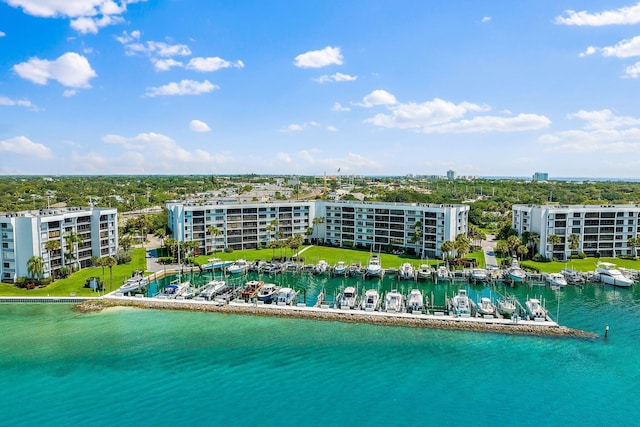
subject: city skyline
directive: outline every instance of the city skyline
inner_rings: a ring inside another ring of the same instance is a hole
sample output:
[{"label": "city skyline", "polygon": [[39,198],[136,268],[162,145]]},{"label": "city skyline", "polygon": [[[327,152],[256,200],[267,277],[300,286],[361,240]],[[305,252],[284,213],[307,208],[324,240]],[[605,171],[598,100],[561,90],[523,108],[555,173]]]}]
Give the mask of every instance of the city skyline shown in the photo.
[{"label": "city skyline", "polygon": [[488,2],[374,1],[363,3],[330,1],[307,4],[288,1],[221,4],[206,1],[0,0],[0,174],[321,174],[394,175],[443,175],[450,169],[463,176],[530,176],[535,172],[548,172],[551,177],[637,178],[640,146],[640,113],[635,94],[640,83],[640,1],[558,1]]}]

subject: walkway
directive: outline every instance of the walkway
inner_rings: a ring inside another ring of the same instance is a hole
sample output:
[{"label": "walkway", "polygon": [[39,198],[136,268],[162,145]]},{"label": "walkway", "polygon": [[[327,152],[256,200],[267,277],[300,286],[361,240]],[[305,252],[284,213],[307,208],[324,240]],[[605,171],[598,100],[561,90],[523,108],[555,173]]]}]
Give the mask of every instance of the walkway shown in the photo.
[{"label": "walkway", "polygon": [[493,235],[487,235],[486,240],[482,240],[481,245],[484,253],[485,263],[485,268],[490,269],[498,269],[498,265],[494,250],[496,243]]},{"label": "walkway", "polygon": [[311,245],[309,246],[308,246],[299,251],[291,257],[297,257],[304,252],[314,246],[315,245]]}]

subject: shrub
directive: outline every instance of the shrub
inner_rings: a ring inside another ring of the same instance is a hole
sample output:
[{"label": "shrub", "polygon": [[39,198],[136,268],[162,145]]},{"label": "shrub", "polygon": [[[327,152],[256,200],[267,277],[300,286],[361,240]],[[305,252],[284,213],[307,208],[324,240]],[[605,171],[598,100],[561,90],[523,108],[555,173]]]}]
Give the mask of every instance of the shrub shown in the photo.
[{"label": "shrub", "polygon": [[115,258],[116,258],[118,264],[127,264],[131,262],[132,258],[132,254],[130,251],[126,251],[122,249],[119,249]]},{"label": "shrub", "polygon": [[173,258],[171,257],[162,257],[158,258],[158,263],[163,264],[170,264],[173,262]]},{"label": "shrub", "polygon": [[26,289],[31,290],[35,289],[36,288],[36,284],[32,282],[30,282],[26,285]]},{"label": "shrub", "polygon": [[61,267],[58,271],[58,273],[61,278],[65,278],[69,276],[72,272],[72,269],[68,266],[63,266],[65,267]]},{"label": "shrub", "polygon": [[549,262],[549,259],[548,259],[542,255],[538,253],[533,256],[532,260],[536,262]]},{"label": "shrub", "polygon": [[224,250],[225,253],[231,253],[233,252],[233,248],[229,247],[226,247]]}]

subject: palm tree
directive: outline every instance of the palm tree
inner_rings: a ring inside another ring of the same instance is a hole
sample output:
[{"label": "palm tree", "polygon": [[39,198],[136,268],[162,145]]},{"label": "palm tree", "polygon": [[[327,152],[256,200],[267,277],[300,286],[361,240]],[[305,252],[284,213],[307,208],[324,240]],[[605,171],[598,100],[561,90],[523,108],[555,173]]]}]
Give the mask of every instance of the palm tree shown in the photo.
[{"label": "palm tree", "polygon": [[271,241],[272,237],[272,233],[275,229],[275,227],[274,225],[270,223],[265,226],[265,232],[266,230],[268,234],[267,237],[267,243],[268,245]]},{"label": "palm tree", "polygon": [[39,279],[43,276],[44,272],[44,259],[40,256],[31,256],[27,262],[27,271],[30,277]]},{"label": "palm tree", "polygon": [[182,247],[184,248],[185,258],[186,259],[188,255],[192,255],[194,251],[198,250],[200,248],[200,244],[196,241],[190,240],[189,241],[183,242]]},{"label": "palm tree", "polygon": [[134,242],[134,240],[132,236],[127,234],[127,235],[122,236],[119,240],[119,245],[126,251],[127,251],[133,246]]},{"label": "palm tree", "polygon": [[316,224],[317,225],[324,224],[325,222],[325,218],[323,217],[315,217],[314,219],[313,217],[312,224],[315,229]]},{"label": "palm tree", "polygon": [[172,238],[167,238],[165,241],[165,245],[169,256],[175,257],[177,253],[178,243],[176,239]]},{"label": "palm tree", "polygon": [[448,255],[450,255],[450,253],[455,247],[454,242],[447,240],[441,244],[441,251],[447,254]]},{"label": "palm tree", "polygon": [[212,244],[214,252],[214,254],[217,250],[217,241],[216,243],[217,238],[223,234],[222,230],[210,224],[207,228],[207,233],[211,236],[213,237]]},{"label": "palm tree", "polygon": [[519,245],[516,249],[516,254],[521,258],[519,259],[523,259],[525,255],[529,252],[528,248],[524,245]]},{"label": "palm tree", "polygon": [[159,228],[155,231],[155,235],[159,238],[161,239],[161,245],[164,246],[164,239],[166,238],[167,234],[166,229],[164,228]]},{"label": "palm tree", "polygon": [[521,245],[521,241],[519,237],[514,235],[512,235],[507,238],[506,243],[508,247],[511,254],[513,255],[517,247]]},{"label": "palm tree", "polygon": [[573,251],[574,251],[578,250],[580,242],[580,236],[577,234],[570,234],[568,237],[568,248]]},{"label": "palm tree", "polygon": [[96,260],[95,265],[102,268],[102,281],[104,284],[104,278],[106,263],[106,257],[101,257]]},{"label": "palm tree", "polygon": [[532,249],[531,253],[533,253],[537,252],[537,248],[540,241],[540,236],[538,233],[532,232],[529,235],[528,242],[527,240],[527,245],[531,245]]},{"label": "palm tree", "polygon": [[49,264],[50,274],[51,272],[51,258],[53,257],[53,253],[58,250],[60,249],[60,241],[58,240],[48,240],[45,244],[45,250],[48,252],[49,256]]},{"label": "palm tree", "polygon": [[494,249],[496,253],[498,253],[504,256],[509,250],[509,246],[508,246],[506,241],[504,240],[498,240],[496,243],[495,249]]},{"label": "palm tree", "polygon": [[[560,236],[555,234],[551,234],[553,235],[549,235],[547,239],[547,243],[553,245],[551,246],[555,246],[558,245],[562,243],[562,240]],[[553,252],[553,248],[552,249],[552,254]]]},{"label": "palm tree", "polygon": [[112,269],[116,264],[117,266],[117,261],[114,257],[108,256],[104,258],[104,265],[109,268],[110,274],[110,283],[109,290],[111,293],[112,287]]},{"label": "palm tree", "polygon": [[66,244],[67,250],[67,256],[70,264],[75,258],[76,260],[77,244],[82,242],[82,239],[78,233],[74,231],[69,231],[64,235],[64,239]]},{"label": "palm tree", "polygon": [[470,247],[470,242],[466,235],[461,233],[456,236],[454,243],[454,246],[456,250],[456,253],[458,258],[462,258],[468,251]]},{"label": "palm tree", "polygon": [[632,249],[634,258],[637,257],[637,247],[640,246],[640,236],[638,237],[630,237],[627,241],[627,246]]}]

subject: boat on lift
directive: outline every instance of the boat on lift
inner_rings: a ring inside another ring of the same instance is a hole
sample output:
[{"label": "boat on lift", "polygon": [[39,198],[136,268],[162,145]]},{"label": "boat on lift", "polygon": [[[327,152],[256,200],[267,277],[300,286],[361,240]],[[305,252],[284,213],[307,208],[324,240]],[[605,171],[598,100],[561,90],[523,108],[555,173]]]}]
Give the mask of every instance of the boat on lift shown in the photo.
[{"label": "boat on lift", "polygon": [[409,294],[406,306],[408,311],[415,312],[419,312],[423,309],[424,305],[424,298],[422,292],[418,289],[412,289]]},{"label": "boat on lift", "polygon": [[404,304],[404,297],[401,293],[396,290],[398,289],[394,289],[389,292],[387,292],[385,296],[384,307],[384,311],[389,312],[395,312],[397,313],[402,312]]}]

